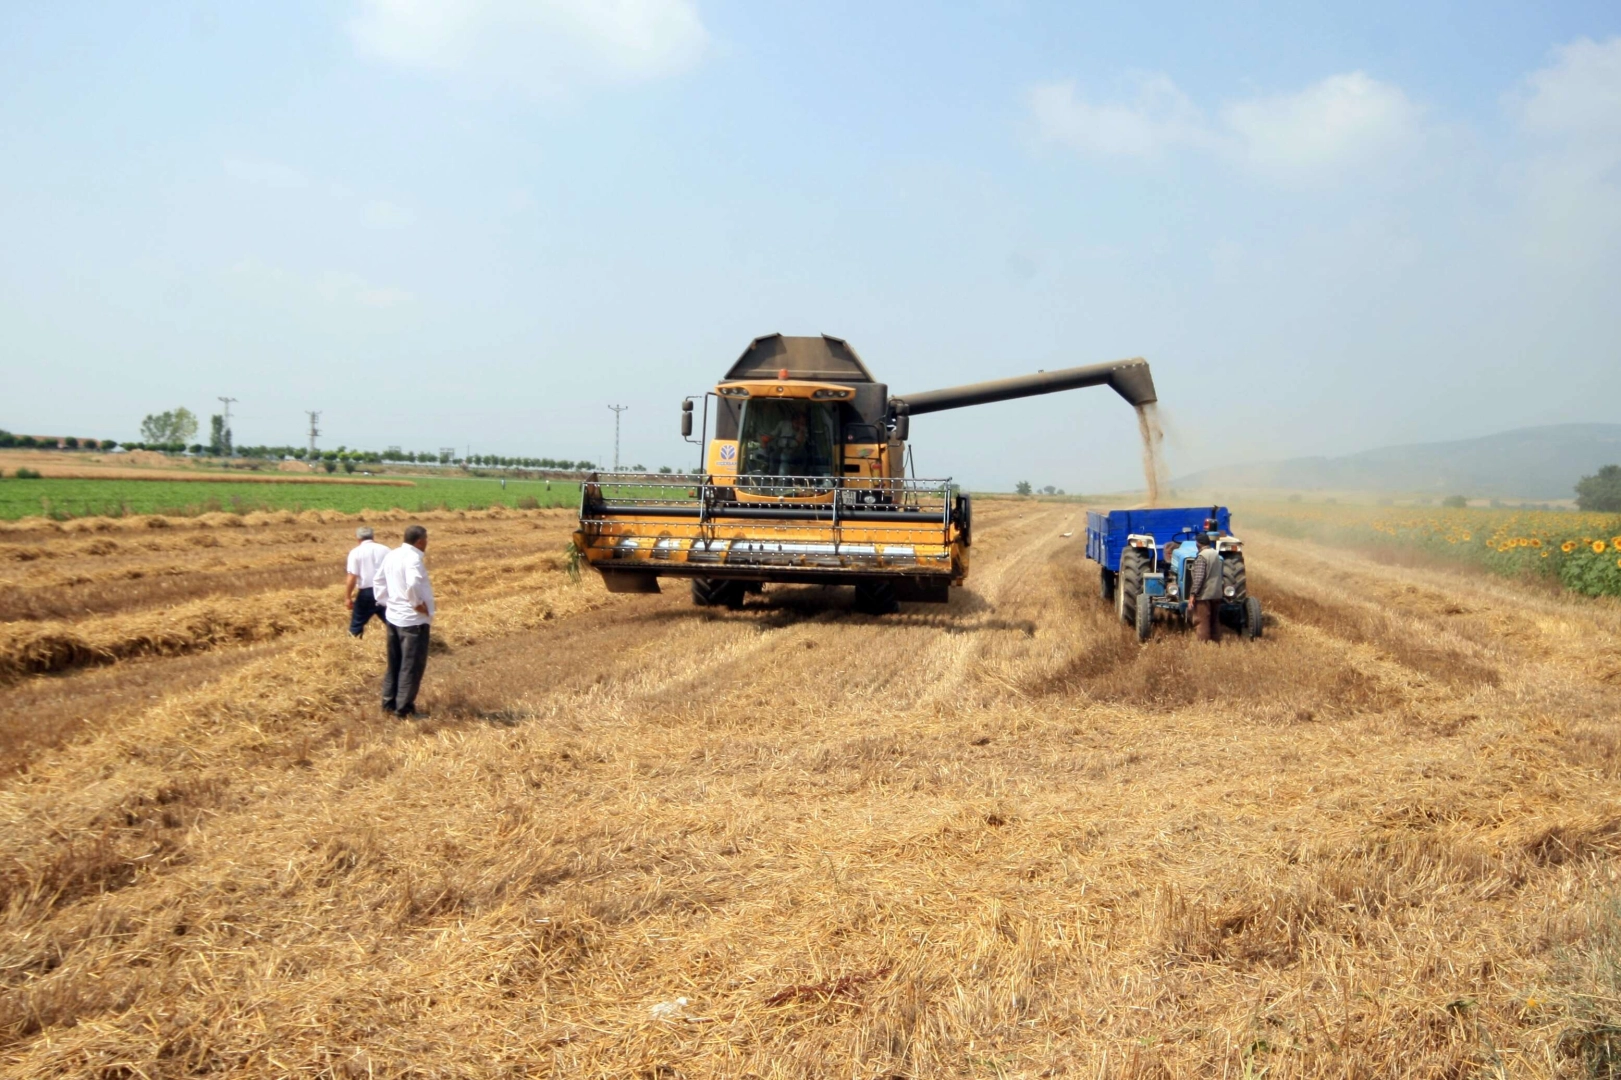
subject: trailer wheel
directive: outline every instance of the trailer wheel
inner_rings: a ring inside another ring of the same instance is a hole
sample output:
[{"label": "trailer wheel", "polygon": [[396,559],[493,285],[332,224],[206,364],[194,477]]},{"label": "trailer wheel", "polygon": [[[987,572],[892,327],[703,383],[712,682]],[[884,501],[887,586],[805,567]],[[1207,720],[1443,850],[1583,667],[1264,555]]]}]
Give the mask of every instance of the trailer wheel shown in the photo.
[{"label": "trailer wheel", "polygon": [[1139,642],[1146,642],[1151,637],[1153,628],[1153,604],[1145,598],[1139,598],[1134,614],[1136,634]]},{"label": "trailer wheel", "polygon": [[1116,591],[1117,612],[1122,623],[1130,626],[1135,623],[1138,596],[1141,592],[1145,560],[1141,553],[1133,549],[1127,551],[1123,554],[1117,580],[1115,585]]},{"label": "trailer wheel", "polygon": [[698,606],[723,606],[734,610],[743,607],[745,585],[741,582],[723,579],[693,578],[691,582],[691,592],[693,603]]},{"label": "trailer wheel", "polygon": [[871,615],[886,615],[898,612],[899,604],[895,587],[891,581],[880,581],[860,582],[856,585],[855,608],[858,612]]},{"label": "trailer wheel", "polygon": [[1263,628],[1263,616],[1261,603],[1257,597],[1247,597],[1243,609],[1243,635],[1249,639],[1258,639],[1262,636]]},{"label": "trailer wheel", "polygon": [[1100,598],[1107,602],[1111,602],[1115,599],[1116,579],[1116,574],[1105,567],[1100,570]]}]

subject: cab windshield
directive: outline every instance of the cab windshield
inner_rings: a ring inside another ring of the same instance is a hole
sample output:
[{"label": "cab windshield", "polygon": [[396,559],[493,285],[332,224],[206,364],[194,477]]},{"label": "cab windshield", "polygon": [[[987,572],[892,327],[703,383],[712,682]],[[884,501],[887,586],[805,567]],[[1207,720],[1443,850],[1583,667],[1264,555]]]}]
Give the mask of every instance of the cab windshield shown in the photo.
[{"label": "cab windshield", "polygon": [[751,398],[744,406],[740,436],[742,455],[740,474],[752,476],[830,477],[837,475],[836,445],[836,416],[832,404],[798,399]]}]

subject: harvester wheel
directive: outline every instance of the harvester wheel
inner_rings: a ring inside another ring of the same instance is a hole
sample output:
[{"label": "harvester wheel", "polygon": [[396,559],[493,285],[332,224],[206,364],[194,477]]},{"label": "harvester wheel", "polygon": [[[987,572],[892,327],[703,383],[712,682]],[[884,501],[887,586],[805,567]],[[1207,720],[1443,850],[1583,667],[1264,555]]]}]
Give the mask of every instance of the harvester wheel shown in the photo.
[{"label": "harvester wheel", "polygon": [[744,592],[744,583],[723,579],[693,578],[691,582],[691,591],[693,603],[699,606],[723,606],[734,610],[743,606]]},{"label": "harvester wheel", "polygon": [[1139,598],[1134,614],[1136,634],[1140,642],[1146,642],[1151,637],[1153,628],[1153,604],[1145,598]]},{"label": "harvester wheel", "polygon": [[1229,603],[1242,604],[1247,596],[1247,578],[1244,561],[1242,554],[1233,554],[1222,558],[1223,578],[1223,594]]},{"label": "harvester wheel", "polygon": [[858,612],[871,615],[885,615],[895,613],[899,607],[895,586],[892,582],[881,581],[861,582],[856,585],[855,608]]},{"label": "harvester wheel", "polygon": [[1100,596],[1105,602],[1113,601],[1115,597],[1116,581],[1116,574],[1105,567],[1100,570]]},{"label": "harvester wheel", "polygon": [[1142,587],[1145,560],[1139,551],[1129,550],[1123,554],[1117,580],[1115,584],[1117,608],[1120,620],[1128,626],[1134,625],[1136,617],[1137,599]]},{"label": "harvester wheel", "polygon": [[1243,635],[1250,639],[1258,639],[1262,636],[1263,628],[1263,616],[1261,604],[1257,597],[1247,597],[1244,603],[1243,612]]}]

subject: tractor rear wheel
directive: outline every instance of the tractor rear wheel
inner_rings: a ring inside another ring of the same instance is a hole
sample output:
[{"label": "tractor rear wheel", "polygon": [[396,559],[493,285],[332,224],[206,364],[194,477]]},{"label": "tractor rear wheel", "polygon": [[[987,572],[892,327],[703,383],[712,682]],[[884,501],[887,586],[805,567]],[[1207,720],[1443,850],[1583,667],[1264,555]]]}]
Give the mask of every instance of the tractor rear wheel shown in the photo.
[{"label": "tractor rear wheel", "polygon": [[698,606],[722,606],[734,610],[743,607],[745,585],[741,582],[725,579],[693,578],[691,582],[691,592],[693,603]]},{"label": "tractor rear wheel", "polygon": [[1228,603],[1242,604],[1247,596],[1247,578],[1244,561],[1242,554],[1230,554],[1222,559],[1223,585],[1223,597]]},{"label": "tractor rear wheel", "polygon": [[1263,616],[1261,604],[1258,598],[1252,597],[1247,597],[1244,603],[1243,612],[1243,623],[1242,634],[1249,639],[1258,639],[1262,636],[1263,628]]},{"label": "tractor rear wheel", "polygon": [[899,604],[894,583],[882,580],[861,582],[856,585],[855,608],[858,612],[871,615],[886,615],[898,612]]},{"label": "tractor rear wheel", "polygon": [[1151,637],[1153,628],[1153,607],[1151,601],[1144,597],[1139,597],[1136,606],[1134,615],[1137,638],[1141,642],[1146,642]]},{"label": "tractor rear wheel", "polygon": [[1116,592],[1117,611],[1121,621],[1129,626],[1135,624],[1138,596],[1142,589],[1142,584],[1146,561],[1139,551],[1132,549],[1123,554],[1117,580],[1115,584]]},{"label": "tractor rear wheel", "polygon": [[1116,584],[1116,574],[1104,566],[1100,571],[1100,596],[1103,601],[1110,602],[1114,600]]}]

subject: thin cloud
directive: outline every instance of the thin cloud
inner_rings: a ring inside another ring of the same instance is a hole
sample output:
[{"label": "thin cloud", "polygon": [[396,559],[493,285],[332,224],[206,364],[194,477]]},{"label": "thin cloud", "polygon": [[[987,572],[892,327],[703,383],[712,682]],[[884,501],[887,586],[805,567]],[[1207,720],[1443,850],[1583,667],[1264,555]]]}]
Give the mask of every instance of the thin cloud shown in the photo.
[{"label": "thin cloud", "polygon": [[1215,153],[1251,171],[1278,179],[1314,179],[1374,165],[1412,143],[1419,131],[1420,112],[1400,89],[1359,72],[1333,75],[1295,92],[1231,101],[1220,107],[1213,121],[1164,73],[1136,77],[1137,90],[1129,100],[1097,103],[1080,98],[1072,81],[1039,85],[1030,90],[1028,104],[1040,138],[1092,156],[1150,158],[1183,148]]},{"label": "thin cloud", "polygon": [[1419,111],[1398,87],[1374,79],[1361,72],[1333,75],[1295,93],[1256,98],[1227,104],[1221,112],[1223,126],[1233,136],[1245,163],[1259,172],[1288,177],[1324,175],[1375,165],[1413,144],[1419,132]]},{"label": "thin cloud", "polygon": [[1079,96],[1073,80],[1038,85],[1030,91],[1028,103],[1041,138],[1094,155],[1109,157],[1151,157],[1175,146],[1207,144],[1210,139],[1202,114],[1165,74],[1138,75],[1135,98],[1125,103],[1093,103]]},{"label": "thin cloud", "polygon": [[360,0],[360,13],[348,24],[351,37],[363,55],[406,68],[445,76],[485,89],[512,90],[540,97],[561,97],[587,87],[633,84],[678,74],[698,64],[710,48],[710,37],[692,0]]},{"label": "thin cloud", "polygon": [[278,162],[237,158],[228,158],[223,163],[223,168],[227,175],[241,182],[279,189],[301,189],[309,186],[309,180],[302,172],[290,166]]},{"label": "thin cloud", "polygon": [[230,269],[230,276],[263,299],[293,303],[296,307],[320,304],[342,308],[390,309],[401,308],[413,302],[414,296],[404,289],[374,283],[353,272],[329,269],[310,275],[248,259],[237,262]]},{"label": "thin cloud", "polygon": [[1529,74],[1507,99],[1508,110],[1527,139],[1527,158],[1514,172],[1528,206],[1527,248],[1562,272],[1588,272],[1595,264],[1615,262],[1621,237],[1621,187],[1616,172],[1621,163],[1621,36],[1601,43],[1584,38],[1554,49],[1551,64]]}]

